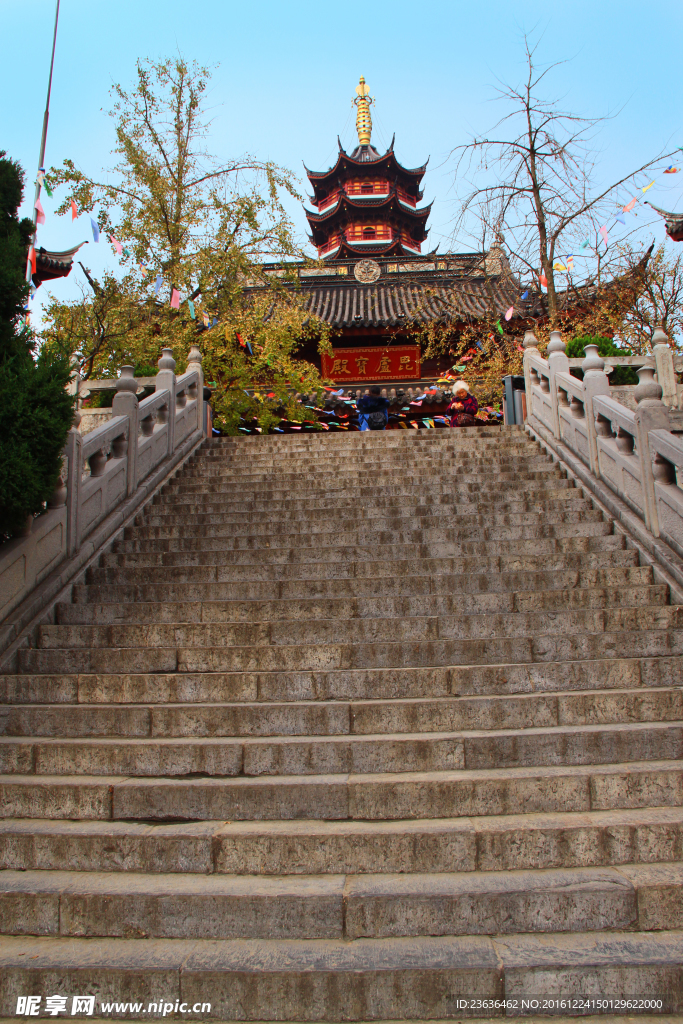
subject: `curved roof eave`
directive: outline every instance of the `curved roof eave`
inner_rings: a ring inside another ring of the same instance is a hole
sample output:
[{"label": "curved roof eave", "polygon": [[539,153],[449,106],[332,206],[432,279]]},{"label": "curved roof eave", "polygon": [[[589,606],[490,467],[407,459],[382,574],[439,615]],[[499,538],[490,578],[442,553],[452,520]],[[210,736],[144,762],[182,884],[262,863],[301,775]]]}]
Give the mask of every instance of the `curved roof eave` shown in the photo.
[{"label": "curved roof eave", "polygon": [[419,220],[426,220],[430,213],[433,203],[421,208],[414,208],[407,204],[403,204],[398,198],[394,191],[390,195],[378,202],[373,203],[366,200],[355,202],[352,197],[345,194],[340,195],[335,203],[330,206],[323,214],[307,210],[304,206],[304,211],[309,222],[322,223],[338,212],[342,205],[353,210],[376,210],[385,209],[393,204],[397,210]]}]

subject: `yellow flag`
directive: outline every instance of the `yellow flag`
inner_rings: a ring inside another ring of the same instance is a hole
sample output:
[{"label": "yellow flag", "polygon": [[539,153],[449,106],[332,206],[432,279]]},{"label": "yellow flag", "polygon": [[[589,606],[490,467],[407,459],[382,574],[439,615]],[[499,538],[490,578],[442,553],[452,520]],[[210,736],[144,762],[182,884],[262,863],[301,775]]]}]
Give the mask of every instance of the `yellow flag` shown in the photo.
[{"label": "yellow flag", "polygon": [[642,188],[642,192],[644,193],[650,189],[655,183],[654,179],[649,185]]},{"label": "yellow flag", "polygon": [[559,262],[554,264],[553,269],[557,271],[566,271],[566,266]]}]

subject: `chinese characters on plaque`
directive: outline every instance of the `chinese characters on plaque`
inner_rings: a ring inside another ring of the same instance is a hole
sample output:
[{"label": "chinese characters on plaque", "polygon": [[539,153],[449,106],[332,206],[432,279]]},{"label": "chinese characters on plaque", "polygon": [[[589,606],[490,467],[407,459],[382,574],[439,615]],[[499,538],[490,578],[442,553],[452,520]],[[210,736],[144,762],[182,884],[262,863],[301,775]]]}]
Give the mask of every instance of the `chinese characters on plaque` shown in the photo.
[{"label": "chinese characters on plaque", "polygon": [[338,383],[370,381],[385,378],[389,380],[400,379],[420,379],[420,346],[391,346],[334,349],[332,355],[322,354],[322,375]]}]

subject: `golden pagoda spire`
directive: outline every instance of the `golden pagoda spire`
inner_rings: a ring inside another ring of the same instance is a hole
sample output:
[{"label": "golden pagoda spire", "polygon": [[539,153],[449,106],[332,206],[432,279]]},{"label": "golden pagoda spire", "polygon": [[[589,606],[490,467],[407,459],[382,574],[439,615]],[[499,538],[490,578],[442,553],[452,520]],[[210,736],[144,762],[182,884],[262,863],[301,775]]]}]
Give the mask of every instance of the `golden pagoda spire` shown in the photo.
[{"label": "golden pagoda spire", "polygon": [[356,126],[360,145],[369,145],[371,140],[372,122],[370,110],[370,106],[373,101],[369,96],[369,89],[365,82],[364,76],[360,75],[359,85],[356,88],[357,97],[354,101],[357,108]]}]

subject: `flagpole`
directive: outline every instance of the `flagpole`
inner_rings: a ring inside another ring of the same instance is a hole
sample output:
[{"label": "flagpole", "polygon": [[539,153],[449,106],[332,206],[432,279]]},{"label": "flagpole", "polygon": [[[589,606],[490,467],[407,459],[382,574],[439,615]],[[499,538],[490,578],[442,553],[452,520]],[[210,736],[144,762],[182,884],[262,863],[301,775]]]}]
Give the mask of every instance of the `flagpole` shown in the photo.
[{"label": "flagpole", "polygon": [[[60,0],[56,0],[56,8],[52,50],[46,104],[44,115],[38,167],[39,171],[44,165],[47,133],[49,117],[49,110],[55,53],[59,13]],[[38,212],[35,205],[39,200],[41,191],[41,182],[40,177],[37,173],[33,215],[33,226],[32,245],[35,249],[37,226],[37,218]],[[29,259],[27,264],[26,281],[30,282],[32,274],[31,260]]]}]

